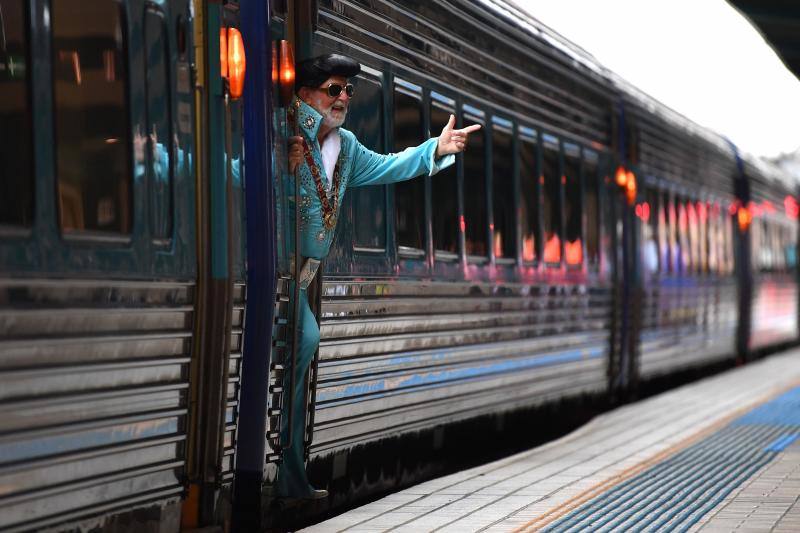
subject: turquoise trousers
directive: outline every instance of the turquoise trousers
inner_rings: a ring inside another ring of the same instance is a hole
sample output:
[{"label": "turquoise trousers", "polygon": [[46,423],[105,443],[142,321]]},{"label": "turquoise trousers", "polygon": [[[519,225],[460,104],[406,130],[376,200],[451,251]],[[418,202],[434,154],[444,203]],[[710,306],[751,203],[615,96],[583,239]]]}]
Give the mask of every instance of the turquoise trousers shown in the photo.
[{"label": "turquoise trousers", "polygon": [[[315,317],[309,306],[307,292],[304,288],[299,291],[299,329],[298,336],[297,367],[292,370],[290,362],[286,369],[294,373],[294,390],[289,389],[288,371],[284,390],[293,397],[292,406],[293,413],[291,429],[289,426],[289,416],[285,411],[281,419],[281,438],[285,443],[291,431],[291,446],[283,450],[283,459],[279,469],[276,484],[276,489],[279,496],[284,497],[301,498],[309,496],[313,489],[308,482],[304,458],[304,445],[306,418],[306,391],[305,384],[306,376],[320,342],[320,331]],[[283,404],[288,407],[287,397]]]}]

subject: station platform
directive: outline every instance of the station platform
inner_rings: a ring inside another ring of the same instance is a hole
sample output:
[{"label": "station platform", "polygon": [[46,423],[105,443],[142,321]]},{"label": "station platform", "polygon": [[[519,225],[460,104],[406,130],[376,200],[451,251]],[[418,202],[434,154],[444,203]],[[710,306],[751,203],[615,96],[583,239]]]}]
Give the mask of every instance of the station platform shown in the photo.
[{"label": "station platform", "polygon": [[794,349],[623,407],[602,415],[563,438],[498,461],[416,485],[303,530],[312,533],[341,531],[360,532],[396,531],[409,532],[609,531],[800,532],[800,350]]}]

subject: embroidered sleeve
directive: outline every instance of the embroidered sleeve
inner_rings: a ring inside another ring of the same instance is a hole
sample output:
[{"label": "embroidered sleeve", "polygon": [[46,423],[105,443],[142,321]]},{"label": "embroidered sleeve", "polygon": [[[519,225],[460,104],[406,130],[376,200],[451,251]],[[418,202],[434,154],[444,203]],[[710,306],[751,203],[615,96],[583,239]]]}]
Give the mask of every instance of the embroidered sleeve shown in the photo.
[{"label": "embroidered sleeve", "polygon": [[348,186],[357,186],[387,184],[407,180],[422,174],[432,175],[449,166],[455,161],[455,156],[451,154],[437,159],[435,157],[437,138],[432,138],[416,147],[412,147],[395,154],[382,155],[367,149],[352,136],[353,145],[350,149],[352,156],[352,166]]}]

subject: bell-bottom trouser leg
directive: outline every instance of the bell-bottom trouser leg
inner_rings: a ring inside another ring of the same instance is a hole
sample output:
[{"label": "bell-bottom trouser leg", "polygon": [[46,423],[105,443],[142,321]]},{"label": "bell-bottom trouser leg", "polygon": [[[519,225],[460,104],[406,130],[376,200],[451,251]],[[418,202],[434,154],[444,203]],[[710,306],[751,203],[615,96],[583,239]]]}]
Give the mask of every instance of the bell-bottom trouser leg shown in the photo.
[{"label": "bell-bottom trouser leg", "polygon": [[[306,409],[305,378],[320,341],[320,331],[315,317],[310,308],[306,290],[301,288],[299,303],[299,327],[297,359],[297,368],[289,370],[294,372],[294,390],[288,390],[288,372],[284,390],[293,396],[292,409],[293,413],[291,430],[292,440],[291,446],[283,451],[283,460],[279,468],[277,480],[277,493],[283,497],[304,497],[309,495],[313,489],[309,484],[306,473],[304,457],[304,444],[306,417]],[[285,412],[281,419],[281,428],[282,440],[286,442],[288,427],[288,416]]]}]

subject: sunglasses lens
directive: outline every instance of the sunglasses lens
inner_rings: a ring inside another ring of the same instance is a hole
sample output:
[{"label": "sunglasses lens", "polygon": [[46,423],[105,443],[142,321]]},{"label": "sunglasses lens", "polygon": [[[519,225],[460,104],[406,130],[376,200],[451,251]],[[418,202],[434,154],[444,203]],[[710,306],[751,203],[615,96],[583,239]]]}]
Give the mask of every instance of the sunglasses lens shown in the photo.
[{"label": "sunglasses lens", "polygon": [[328,93],[330,97],[338,97],[341,92],[343,88],[341,85],[336,84],[332,84],[328,86]]},{"label": "sunglasses lens", "polygon": [[347,84],[345,87],[345,91],[348,97],[352,97],[354,94],[354,86],[351,84]]}]

